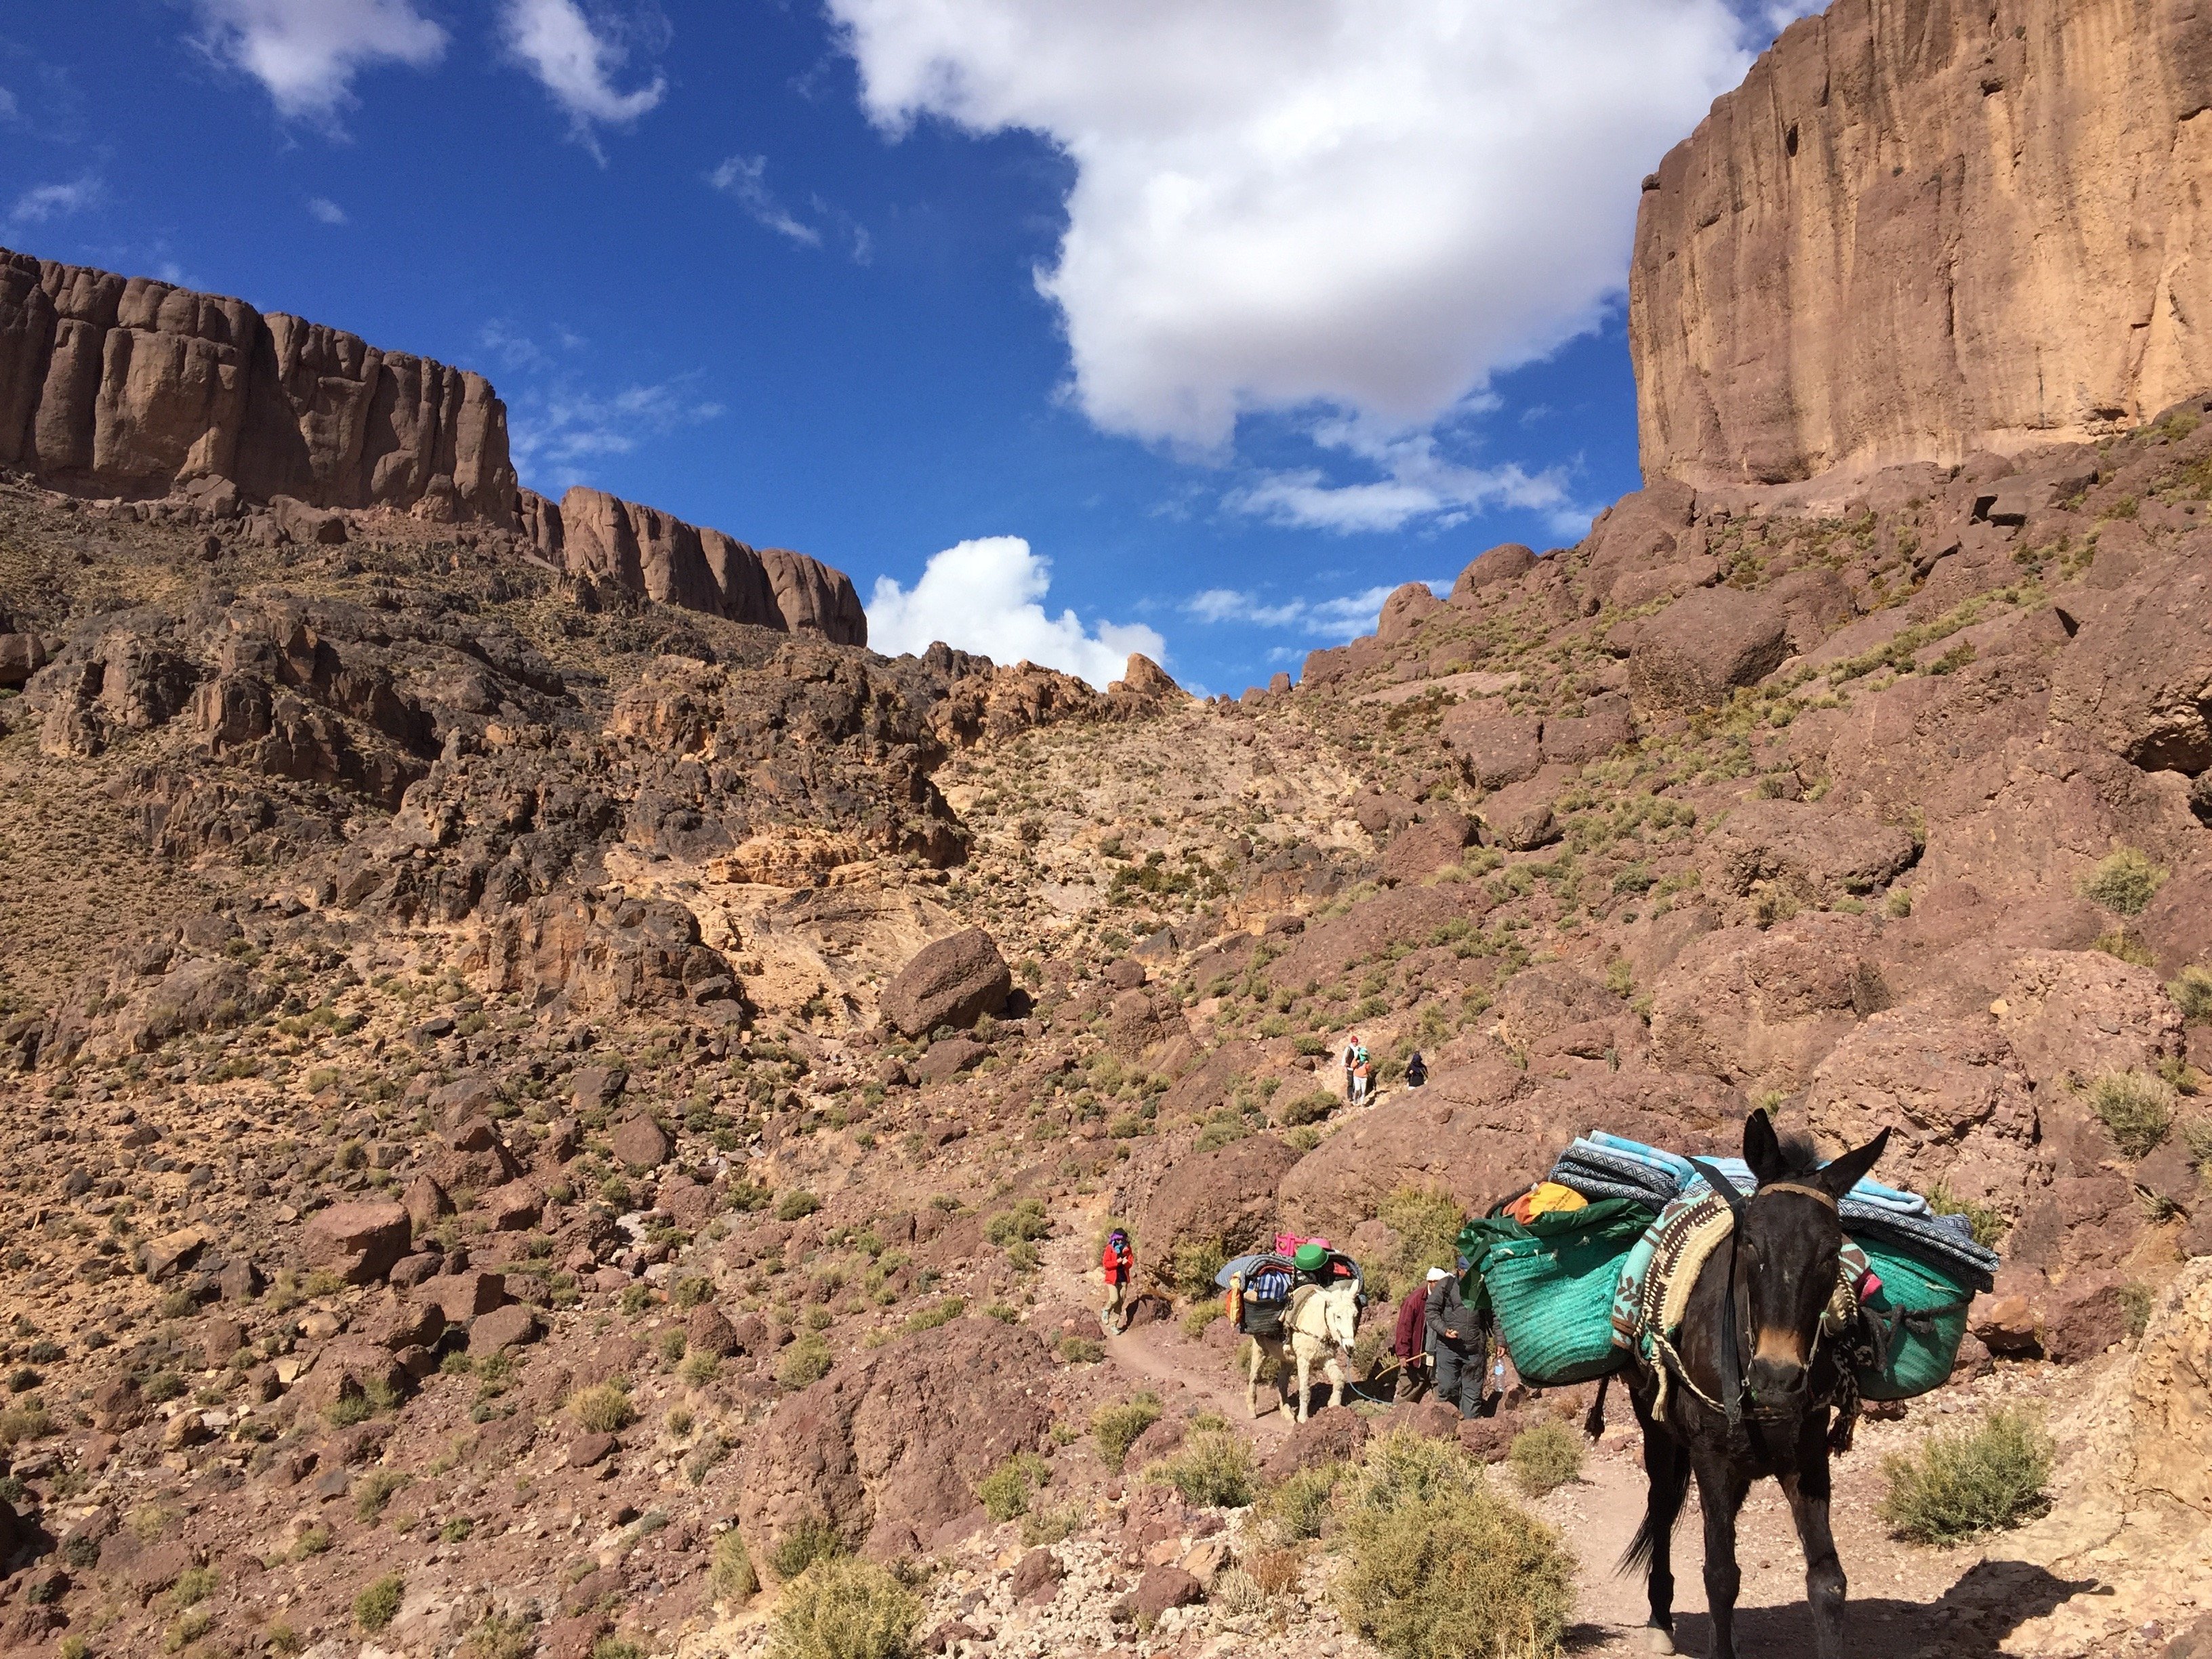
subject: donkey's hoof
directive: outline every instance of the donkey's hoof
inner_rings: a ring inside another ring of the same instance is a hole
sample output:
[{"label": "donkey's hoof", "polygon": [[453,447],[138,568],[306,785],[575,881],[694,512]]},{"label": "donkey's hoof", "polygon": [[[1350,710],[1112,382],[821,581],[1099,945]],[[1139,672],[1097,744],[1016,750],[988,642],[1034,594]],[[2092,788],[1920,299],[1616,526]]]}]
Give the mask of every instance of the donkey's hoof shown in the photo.
[{"label": "donkey's hoof", "polygon": [[1643,1630],[1644,1644],[1647,1651],[1658,1655],[1673,1655],[1678,1652],[1670,1632],[1656,1626],[1647,1626]]}]

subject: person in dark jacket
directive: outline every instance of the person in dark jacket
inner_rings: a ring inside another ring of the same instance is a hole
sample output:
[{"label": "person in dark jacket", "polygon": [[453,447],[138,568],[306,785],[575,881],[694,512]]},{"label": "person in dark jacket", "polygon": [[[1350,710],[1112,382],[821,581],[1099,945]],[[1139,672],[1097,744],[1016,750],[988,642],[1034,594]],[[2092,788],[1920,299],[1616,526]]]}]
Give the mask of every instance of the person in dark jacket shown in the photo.
[{"label": "person in dark jacket", "polygon": [[1421,1054],[1416,1051],[1408,1060],[1405,1073],[1406,1085],[1409,1090],[1425,1087],[1428,1074],[1425,1062]]},{"label": "person in dark jacket", "polygon": [[1425,1323],[1435,1365],[1435,1397],[1456,1407],[1463,1419],[1476,1417],[1481,1406],[1487,1344],[1479,1334],[1474,1312],[1466,1307],[1458,1275],[1432,1268],[1426,1303]]},{"label": "person in dark jacket", "polygon": [[1426,1315],[1430,1284],[1426,1281],[1416,1285],[1400,1304],[1394,1333],[1393,1352],[1399,1364],[1395,1398],[1416,1401],[1425,1390],[1427,1382]]}]

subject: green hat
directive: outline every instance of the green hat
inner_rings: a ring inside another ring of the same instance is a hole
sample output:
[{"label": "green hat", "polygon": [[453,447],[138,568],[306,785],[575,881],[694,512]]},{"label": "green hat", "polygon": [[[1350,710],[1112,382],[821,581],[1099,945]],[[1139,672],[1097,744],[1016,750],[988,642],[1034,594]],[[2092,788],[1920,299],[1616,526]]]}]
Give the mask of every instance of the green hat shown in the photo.
[{"label": "green hat", "polygon": [[1297,1247],[1293,1258],[1295,1266],[1299,1271],[1310,1273],[1319,1271],[1327,1262],[1327,1252],[1323,1247],[1316,1243],[1306,1243]]}]

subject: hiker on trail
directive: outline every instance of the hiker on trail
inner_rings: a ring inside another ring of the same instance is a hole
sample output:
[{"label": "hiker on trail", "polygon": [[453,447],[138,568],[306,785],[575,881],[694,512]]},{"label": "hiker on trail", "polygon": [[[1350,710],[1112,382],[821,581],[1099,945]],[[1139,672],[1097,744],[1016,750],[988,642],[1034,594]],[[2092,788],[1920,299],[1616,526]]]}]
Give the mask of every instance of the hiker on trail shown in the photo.
[{"label": "hiker on trail", "polygon": [[1102,1255],[1102,1270],[1108,1299],[1101,1312],[1101,1326],[1107,1334],[1119,1334],[1127,1328],[1127,1311],[1124,1302],[1133,1275],[1133,1254],[1126,1231],[1116,1228],[1109,1233]]},{"label": "hiker on trail", "polygon": [[1428,1296],[1432,1281],[1443,1276],[1441,1269],[1431,1268],[1427,1279],[1416,1285],[1400,1304],[1395,1326],[1393,1352],[1400,1365],[1395,1398],[1417,1401],[1425,1386],[1428,1356],[1426,1343],[1426,1317]]},{"label": "hiker on trail", "polygon": [[1405,1080],[1408,1089],[1418,1089],[1425,1085],[1427,1079],[1427,1069],[1423,1056],[1417,1050],[1408,1060],[1405,1074]]},{"label": "hiker on trail", "polygon": [[1352,1077],[1355,1103],[1365,1103],[1370,1095],[1371,1081],[1371,1064],[1368,1049],[1364,1045],[1358,1047]]},{"label": "hiker on trail", "polygon": [[1358,1103],[1355,1091],[1355,1069],[1361,1050],[1358,1036],[1355,1034],[1349,1038],[1343,1056],[1343,1065],[1345,1081],[1345,1098],[1348,1103]]},{"label": "hiker on trail", "polygon": [[1485,1346],[1474,1310],[1464,1304],[1459,1277],[1441,1268],[1431,1268],[1425,1321],[1435,1364],[1434,1387],[1437,1399],[1456,1407],[1464,1419],[1478,1415],[1483,1395]]}]

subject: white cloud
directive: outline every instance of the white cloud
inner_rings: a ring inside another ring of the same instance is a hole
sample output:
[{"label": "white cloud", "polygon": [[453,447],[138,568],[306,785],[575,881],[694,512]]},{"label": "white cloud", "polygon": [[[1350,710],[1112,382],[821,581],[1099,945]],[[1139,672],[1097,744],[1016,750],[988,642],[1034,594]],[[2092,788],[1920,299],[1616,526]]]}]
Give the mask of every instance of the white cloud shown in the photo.
[{"label": "white cloud", "polygon": [[923,652],[934,641],[988,655],[1001,665],[1024,660],[1073,673],[1101,689],[1123,674],[1127,656],[1136,652],[1164,662],[1167,651],[1159,633],[1143,624],[1116,625],[1102,620],[1088,631],[1072,608],[1050,617],[1042,605],[1050,584],[1050,564],[1019,537],[1000,536],[964,540],[933,556],[910,591],[889,576],[878,577],[867,608],[870,647],[886,654]]},{"label": "white cloud", "polygon": [[613,28],[598,33],[574,0],[504,0],[501,29],[508,52],[541,83],[570,118],[573,133],[597,159],[603,160],[592,131],[596,125],[629,125],[659,105],[666,91],[665,76],[655,73],[649,83],[626,93],[616,90],[612,78],[627,60],[629,52]]},{"label": "white cloud", "polygon": [[349,223],[349,216],[341,206],[325,198],[315,197],[309,199],[307,205],[310,216],[319,222],[331,226],[343,226]]},{"label": "white cloud", "polygon": [[[1206,623],[1235,623],[1260,627],[1291,629],[1320,638],[1346,641],[1373,630],[1383,603],[1395,589],[1395,585],[1382,585],[1335,597],[1313,600],[1299,598],[1273,603],[1264,602],[1255,592],[1223,588],[1206,589],[1183,602],[1184,613]],[[1439,583],[1431,580],[1425,583],[1433,592]]]},{"label": "white cloud", "polygon": [[74,180],[36,185],[20,192],[9,210],[6,219],[9,224],[37,224],[75,214],[97,204],[105,191],[103,183],[96,175],[85,174]]},{"label": "white cloud", "polygon": [[[587,480],[587,463],[605,456],[629,454],[642,442],[679,428],[710,422],[724,413],[724,404],[693,395],[688,376],[660,383],[633,386],[608,396],[561,385],[547,390],[528,390],[509,400],[511,452],[527,483],[554,492]],[[505,332],[502,324],[488,325],[483,337],[516,365],[536,366],[546,361],[528,341]]]},{"label": "white cloud", "polygon": [[20,110],[18,100],[10,90],[0,86],[0,121],[12,122],[19,118]]},{"label": "white cloud", "polygon": [[759,224],[805,246],[819,246],[822,240],[820,230],[795,218],[765,184],[766,157],[731,155],[708,174],[708,182],[715,191],[729,195]]},{"label": "white cloud", "polygon": [[1065,315],[1077,404],[1100,428],[1220,453],[1242,413],[1333,404],[1408,432],[1450,411],[1493,373],[1537,359],[1595,322],[1624,281],[1640,178],[1747,67],[1739,20],[1721,0],[1403,0],[1382,7],[1349,0],[1130,0],[1121,5],[1036,4],[1034,0],[827,0],[859,66],[868,112],[891,131],[932,114],[979,133],[1024,128],[1046,135],[1076,164],[1059,258],[1036,280]]},{"label": "white cloud", "polygon": [[253,76],[264,86],[282,116],[333,122],[338,110],[352,101],[350,82],[357,71],[389,61],[427,70],[441,58],[448,37],[440,25],[421,15],[411,0],[194,0],[202,27],[197,42],[210,57]]}]

